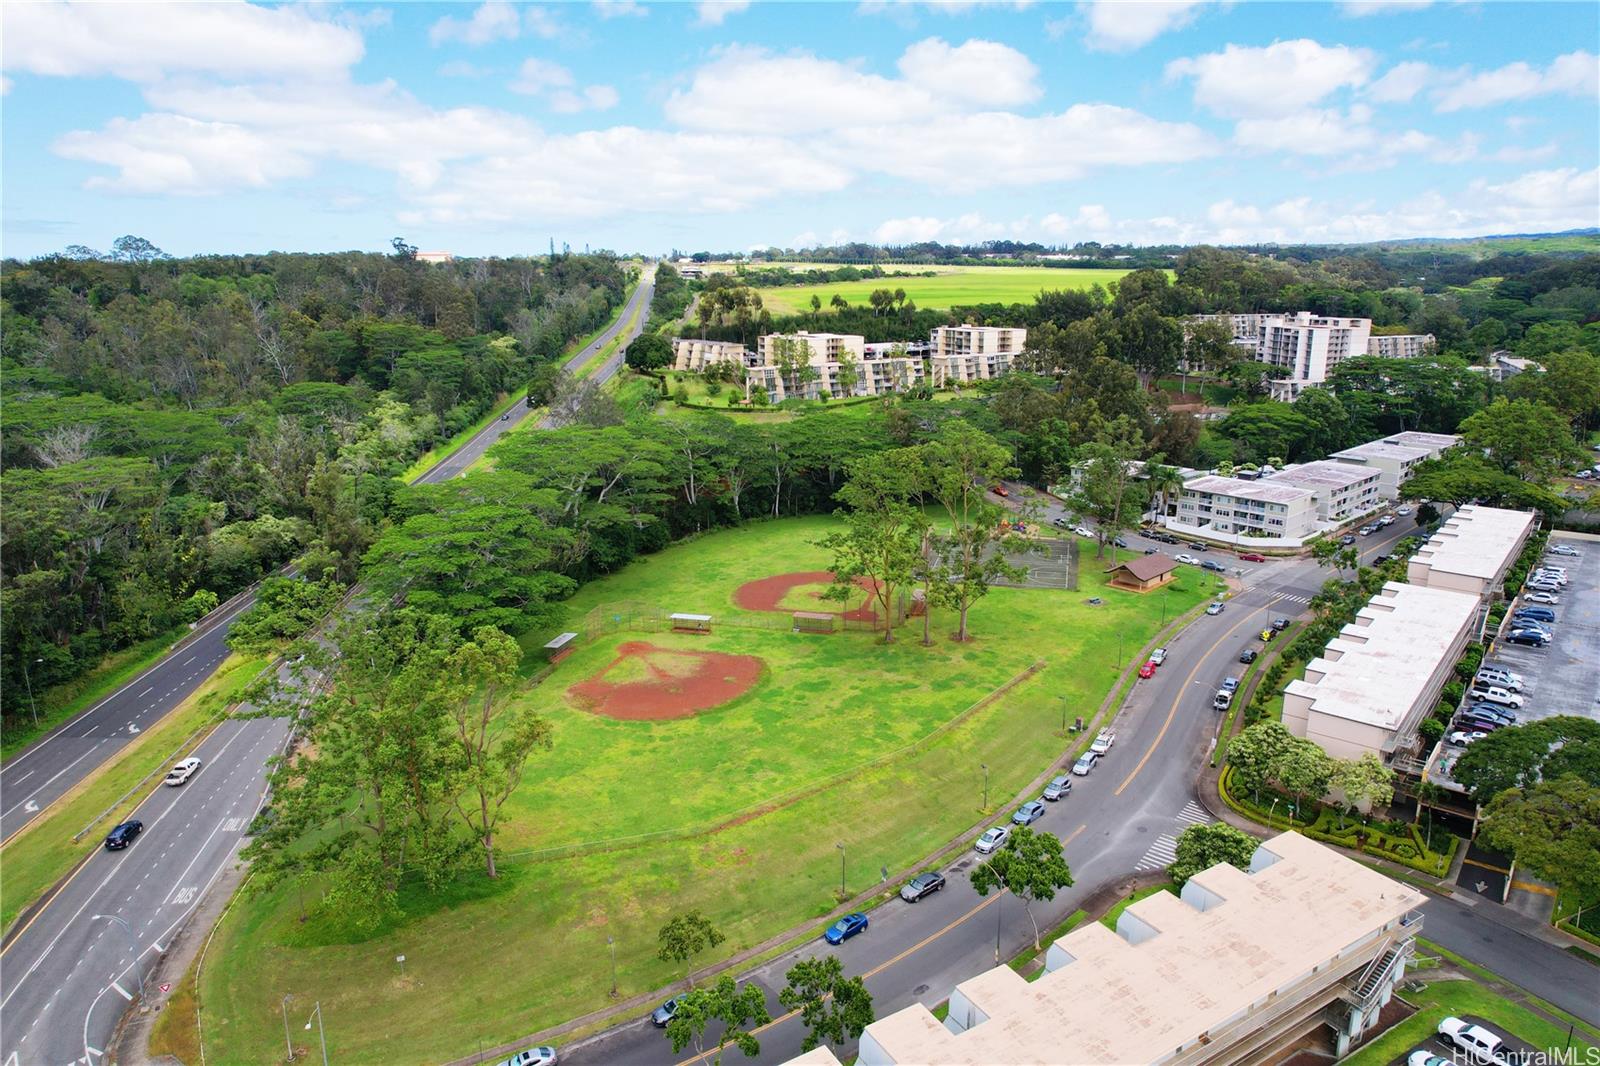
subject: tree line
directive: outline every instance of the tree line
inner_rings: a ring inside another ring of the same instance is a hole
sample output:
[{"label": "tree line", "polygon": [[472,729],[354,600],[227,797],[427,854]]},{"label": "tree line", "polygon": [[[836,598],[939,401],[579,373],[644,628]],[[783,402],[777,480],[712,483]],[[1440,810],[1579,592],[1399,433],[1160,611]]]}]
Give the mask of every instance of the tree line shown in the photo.
[{"label": "tree line", "polygon": [[174,259],[136,238],[123,238],[109,257],[86,249],[5,266],[0,287],[5,512],[0,530],[4,626],[3,713],[9,726],[28,713],[28,693],[74,678],[111,652],[194,620],[260,575],[297,558],[304,573],[349,582],[387,513],[402,471],[426,449],[476,421],[499,395],[520,387],[536,366],[608,319],[627,281],[620,263],[602,256],[462,261],[436,265],[371,254],[220,256]]}]

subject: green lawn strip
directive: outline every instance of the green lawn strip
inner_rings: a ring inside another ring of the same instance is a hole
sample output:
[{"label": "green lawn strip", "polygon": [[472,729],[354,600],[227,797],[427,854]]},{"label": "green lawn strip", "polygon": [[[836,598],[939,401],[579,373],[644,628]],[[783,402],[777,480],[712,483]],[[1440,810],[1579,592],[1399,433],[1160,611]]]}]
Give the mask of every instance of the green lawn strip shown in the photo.
[{"label": "green lawn strip", "polygon": [[[810,299],[813,294],[820,297],[824,310],[817,328],[826,328],[827,312],[833,295],[842,295],[852,306],[866,306],[874,289],[905,290],[908,301],[920,308],[939,309],[988,303],[1030,303],[1040,291],[1081,290],[1097,284],[1107,286],[1127,274],[1126,270],[1086,268],[964,267],[941,272],[936,277],[890,277],[807,285],[759,288],[764,307],[774,315],[811,314]],[[916,272],[915,264],[906,268]]]},{"label": "green lawn strip", "polygon": [[1117,922],[1124,910],[1137,901],[1161,892],[1167,892],[1177,895],[1176,890],[1172,883],[1165,882],[1139,888],[1113,906],[1100,920],[1101,924],[1115,932]]},{"label": "green lawn strip", "polygon": [[[554,726],[555,750],[537,761],[507,808],[501,881],[468,874],[440,895],[406,891],[407,917],[362,943],[348,943],[339,926],[316,917],[302,925],[294,893],[285,889],[242,900],[220,929],[202,984],[210,1055],[224,1062],[261,1057],[281,1035],[275,1004],[285,990],[321,999],[329,1015],[330,1055],[357,1062],[388,1057],[444,1059],[554,1026],[609,1004],[608,935],[617,941],[618,980],[624,997],[660,989],[683,975],[655,958],[655,932],[671,914],[698,907],[729,937],[716,954],[695,960],[704,967],[822,918],[834,908],[844,842],[848,890],[856,893],[878,881],[883,867],[896,876],[987,819],[1004,817],[1014,796],[1060,756],[1058,695],[1088,719],[1115,681],[1116,632],[1138,641],[1158,627],[1160,603],[1104,587],[1102,574],[1089,573],[1079,591],[997,589],[972,611],[973,642],[949,642],[952,618],[935,617],[935,645],[924,649],[917,624],[899,629],[892,646],[862,632],[806,637],[786,632],[719,625],[707,637],[621,631],[588,640],[527,696]],[[574,628],[594,606],[625,601],[738,618],[732,592],[748,579],[825,566],[826,556],[812,544],[836,522],[819,518],[756,523],[672,547],[578,592],[562,628]],[[761,656],[766,675],[754,693],[697,717],[655,722],[622,722],[582,712],[567,702],[565,688],[608,665],[627,641]],[[949,720],[1042,657],[1043,671],[951,728]],[[496,957],[589,960],[572,965],[514,967],[486,964],[484,946]],[[1181,615],[1210,591],[1189,581],[1175,590],[1170,612]],[[990,766],[990,812],[981,812],[984,762]],[[524,646],[536,649],[549,634],[528,634]],[[906,752],[877,766],[870,761],[898,749]],[[402,980],[391,959],[409,956]],[[335,1016],[362,1020],[334,1031]]]},{"label": "green lawn strip", "polygon": [[8,928],[19,912],[64,876],[84,855],[99,845],[102,829],[114,823],[140,803],[150,789],[142,787],[74,844],[72,837],[142,779],[162,767],[183,740],[220,716],[240,690],[260,673],[268,660],[232,655],[178,707],[140,735],[115,756],[55,803],[47,812],[0,848],[4,877],[0,882],[0,925]]},{"label": "green lawn strip", "polygon": [[[1438,1023],[1446,1017],[1470,1014],[1486,1019],[1535,1047],[1561,1049],[1567,1045],[1568,1031],[1564,1025],[1558,1025],[1475,981],[1466,979],[1442,979],[1430,982],[1418,992],[1402,991],[1401,996],[1419,1008],[1416,1014],[1394,1026],[1341,1062],[1341,1066],[1386,1066],[1413,1045],[1425,1040],[1436,1031]],[[1582,1049],[1594,1047],[1582,1034],[1589,1028],[1578,1023],[1572,1038],[1574,1047]],[[1576,1061],[1585,1061],[1581,1050]]]},{"label": "green lawn strip", "polygon": [[189,632],[188,626],[179,626],[135,645],[107,655],[92,670],[60,685],[36,691],[39,726],[34,728],[31,713],[5,733],[0,745],[0,765],[7,761],[58,724],[68,720],[111,694],[166,655],[173,644]]},{"label": "green lawn strip", "polygon": [[400,475],[400,479],[410,484],[438,463],[458,450],[504,414],[526,400],[522,392],[501,395],[489,411],[476,422],[460,431],[448,440],[437,445],[419,457]]}]

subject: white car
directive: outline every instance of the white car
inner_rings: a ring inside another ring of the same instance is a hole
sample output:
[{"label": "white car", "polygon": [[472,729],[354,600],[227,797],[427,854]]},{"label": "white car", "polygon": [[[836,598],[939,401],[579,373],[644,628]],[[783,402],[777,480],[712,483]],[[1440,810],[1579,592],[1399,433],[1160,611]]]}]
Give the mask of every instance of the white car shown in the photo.
[{"label": "white car", "polygon": [[180,786],[186,783],[200,768],[202,764],[200,759],[195,757],[188,757],[175,764],[169,772],[163,783],[167,786]]},{"label": "white car", "polygon": [[524,1050],[501,1062],[496,1066],[555,1066],[557,1059],[556,1049],[549,1046],[541,1046]]},{"label": "white car", "polygon": [[1072,531],[1078,536],[1091,539],[1095,537],[1094,531],[1084,526],[1077,526]]},{"label": "white car", "polygon": [[1394,516],[1390,515],[1384,515],[1377,520],[1377,524],[1381,527],[1386,527],[1393,524],[1395,520]]},{"label": "white car", "polygon": [[1091,750],[1082,754],[1072,767],[1071,773],[1076,776],[1088,776],[1094,768],[1098,760],[1098,756]]},{"label": "white car", "polygon": [[1444,1019],[1437,1025],[1437,1033],[1447,1041],[1467,1053],[1470,1059],[1487,1062],[1504,1062],[1505,1045],[1501,1038],[1482,1026],[1471,1024],[1452,1016]]},{"label": "white car", "polygon": [[1521,677],[1506,671],[1495,669],[1485,669],[1479,671],[1473,680],[1478,687],[1488,687],[1499,686],[1514,692],[1521,692],[1524,683]]},{"label": "white car", "polygon": [[1575,548],[1567,544],[1558,544],[1548,548],[1548,552],[1555,555],[1571,557],[1579,554]]},{"label": "white car", "polygon": [[1409,516],[1413,513],[1412,508],[1408,506],[1404,506],[1397,508],[1395,514],[1402,517]]},{"label": "white car", "polygon": [[1528,594],[1523,597],[1524,601],[1528,603],[1545,605],[1550,606],[1559,605],[1560,599],[1558,595],[1553,593],[1536,591]]},{"label": "white car", "polygon": [[1213,708],[1217,710],[1225,710],[1230,707],[1234,692],[1228,689],[1219,689],[1215,694],[1213,700]]},{"label": "white car", "polygon": [[1101,756],[1107,754],[1115,742],[1116,734],[1114,730],[1108,729],[1103,729],[1099,733],[1089,749],[1094,755]]},{"label": "white car", "polygon": [[1011,830],[1009,826],[995,826],[986,831],[975,844],[975,850],[982,854],[990,854],[1004,845],[1009,838]]},{"label": "white car", "polygon": [[1150,654],[1149,661],[1159,666],[1163,664],[1167,657],[1167,649],[1164,647],[1157,647]]},{"label": "white car", "polygon": [[1175,556],[1177,562],[1193,565],[1199,565],[1200,561],[1197,557],[1187,554],[1179,554]]},{"label": "white car", "polygon": [[1420,1049],[1411,1053],[1407,1060],[1407,1066],[1457,1066],[1451,1060],[1438,1056],[1426,1049]]},{"label": "white car", "polygon": [[1454,746],[1463,747],[1482,739],[1489,734],[1481,731],[1458,731],[1450,734],[1448,738],[1448,743]]},{"label": "white car", "polygon": [[1520,709],[1524,703],[1523,697],[1499,686],[1493,686],[1486,689],[1474,689],[1470,694],[1475,698],[1487,702]]}]

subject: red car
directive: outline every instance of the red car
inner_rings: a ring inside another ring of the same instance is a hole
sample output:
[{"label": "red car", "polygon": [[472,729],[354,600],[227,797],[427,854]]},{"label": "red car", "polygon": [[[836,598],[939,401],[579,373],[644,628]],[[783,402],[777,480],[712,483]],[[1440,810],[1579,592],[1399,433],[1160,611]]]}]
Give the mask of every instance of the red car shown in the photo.
[{"label": "red car", "polygon": [[1148,679],[1154,676],[1158,665],[1152,661],[1148,661],[1140,667],[1138,673],[1140,678]]},{"label": "red car", "polygon": [[1257,553],[1244,553],[1237,556],[1241,561],[1258,562],[1266,562],[1265,556]]}]

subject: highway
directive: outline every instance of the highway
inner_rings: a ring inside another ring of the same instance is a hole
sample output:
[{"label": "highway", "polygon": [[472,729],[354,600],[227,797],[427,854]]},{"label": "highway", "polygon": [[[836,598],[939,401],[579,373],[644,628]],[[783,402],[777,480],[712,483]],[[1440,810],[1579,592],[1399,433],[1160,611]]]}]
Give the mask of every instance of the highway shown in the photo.
[{"label": "highway", "polygon": [[[227,718],[195,750],[203,769],[184,786],[168,788],[155,782],[132,816],[144,823],[144,832],[125,850],[110,853],[96,843],[102,829],[85,843],[87,858],[43,907],[24,921],[0,955],[0,1066],[92,1066],[103,1058],[124,1012],[137,1000],[141,983],[235,855],[265,797],[268,758],[281,753],[291,737],[289,718]],[[227,624],[249,605],[248,598],[206,622],[199,636],[100,704],[65,725],[4,768],[4,809],[17,811],[17,829],[136,735],[128,723],[142,729],[175,707],[224,658]],[[418,479],[431,482],[458,475],[530,411],[519,404]],[[648,269],[613,327],[567,362],[575,369],[620,333],[634,310],[647,306],[653,294],[653,271]],[[607,378],[620,363],[620,352],[646,319],[642,313],[605,369]]]},{"label": "highway", "polygon": [[[1054,928],[1100,888],[1127,882],[1132,874],[1159,870],[1171,862],[1176,837],[1188,823],[1211,820],[1194,796],[1194,784],[1221,717],[1209,704],[1221,678],[1240,675],[1239,652],[1275,617],[1300,615],[1329,574],[1307,559],[1240,564],[1228,553],[1214,550],[1204,554],[1244,569],[1243,586],[1220,616],[1201,616],[1168,643],[1169,656],[1151,680],[1139,680],[1116,722],[1116,746],[1088,778],[1075,778],[1071,795],[1052,805],[1034,828],[1060,837],[1076,883],[1051,902],[1032,907],[1041,930]],[[869,929],[836,949],[816,941],[739,977],[764,989],[773,1022],[758,1031],[761,1064],[777,1064],[799,1054],[805,1028],[777,1002],[787,971],[797,959],[834,951],[848,974],[864,976],[880,1018],[919,1001],[930,1009],[948,997],[955,985],[1032,946],[1032,926],[1015,897],[978,897],[967,878],[979,857],[969,849],[944,866],[947,888],[913,905],[895,899],[871,912]],[[1594,970],[1578,958],[1498,922],[1497,908],[1436,898],[1425,905],[1425,935],[1587,1020],[1600,1024]],[[663,1031],[653,1027],[641,1012],[642,1016],[560,1049],[562,1062],[584,1065],[707,1063],[687,1051],[675,1056]],[[1403,519],[1358,542],[1364,564],[1388,550],[1415,526]],[[1131,550],[1191,551],[1130,536]],[[1009,820],[1015,802],[998,809],[994,822]],[[834,1049],[844,1061],[856,1049]]]},{"label": "highway", "polygon": [[[238,598],[201,620],[182,645],[108,697],[62,725],[0,767],[0,842],[8,840],[62,795],[119,752],[135,735],[159,721],[202,685],[228,654],[227,633],[233,619],[254,605],[254,594]],[[504,434],[529,416],[531,410],[521,403],[509,408],[507,420],[494,420],[463,446],[418,477],[417,483],[436,483],[462,474]],[[606,332],[567,359],[566,366],[575,371],[621,333],[635,310],[646,309],[653,294],[654,269],[648,265],[633,293]],[[594,375],[596,381],[607,381],[621,364],[622,350],[638,333],[648,314],[643,310],[616,352]]]}]

